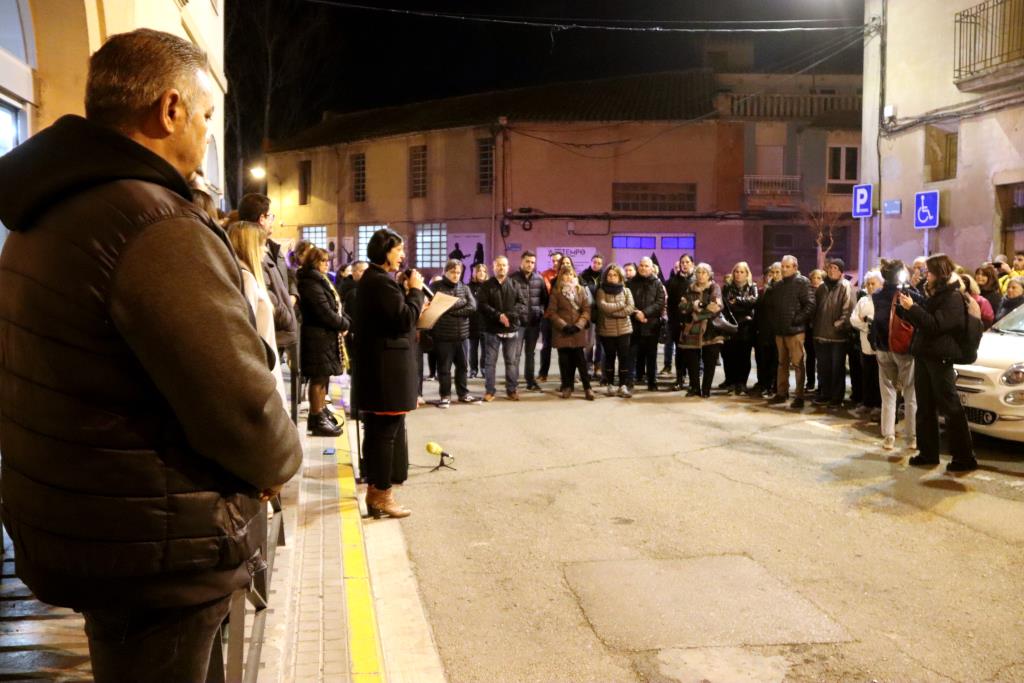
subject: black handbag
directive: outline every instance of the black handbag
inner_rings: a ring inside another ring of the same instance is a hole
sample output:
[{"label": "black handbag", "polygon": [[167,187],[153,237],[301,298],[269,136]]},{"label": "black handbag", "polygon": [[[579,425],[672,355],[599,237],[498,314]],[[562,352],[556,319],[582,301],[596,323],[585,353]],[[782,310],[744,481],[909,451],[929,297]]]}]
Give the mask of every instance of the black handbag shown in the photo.
[{"label": "black handbag", "polygon": [[720,313],[711,319],[711,325],[715,331],[717,333],[722,336],[729,337],[736,335],[739,329],[738,325],[728,319],[721,313]]}]

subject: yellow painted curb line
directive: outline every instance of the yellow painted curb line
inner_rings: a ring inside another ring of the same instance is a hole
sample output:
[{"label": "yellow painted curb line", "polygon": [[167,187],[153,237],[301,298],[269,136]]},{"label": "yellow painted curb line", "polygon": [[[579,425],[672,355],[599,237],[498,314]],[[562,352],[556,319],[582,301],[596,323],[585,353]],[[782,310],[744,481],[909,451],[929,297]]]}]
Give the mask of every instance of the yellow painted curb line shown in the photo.
[{"label": "yellow painted curb line", "polygon": [[341,522],[341,538],[350,658],[350,668],[353,683],[385,683],[382,653],[362,530],[362,522],[356,494],[356,488],[351,460],[351,449],[347,436],[335,439],[338,467],[339,503]]}]

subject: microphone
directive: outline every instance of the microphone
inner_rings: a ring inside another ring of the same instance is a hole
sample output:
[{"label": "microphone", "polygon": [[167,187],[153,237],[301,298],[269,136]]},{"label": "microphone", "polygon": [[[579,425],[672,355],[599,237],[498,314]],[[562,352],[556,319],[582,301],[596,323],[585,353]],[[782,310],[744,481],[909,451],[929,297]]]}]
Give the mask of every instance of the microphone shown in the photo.
[{"label": "microphone", "polygon": [[442,458],[447,458],[454,459],[452,455],[443,450],[442,445],[432,441],[425,444],[426,451],[432,455],[439,456]]}]

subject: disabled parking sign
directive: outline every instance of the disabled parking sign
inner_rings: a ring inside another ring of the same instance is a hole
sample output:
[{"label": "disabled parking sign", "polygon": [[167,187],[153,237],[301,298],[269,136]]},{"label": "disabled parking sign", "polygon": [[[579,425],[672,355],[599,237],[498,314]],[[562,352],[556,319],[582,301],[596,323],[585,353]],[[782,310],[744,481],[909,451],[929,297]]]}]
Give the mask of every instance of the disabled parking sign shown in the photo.
[{"label": "disabled parking sign", "polygon": [[915,229],[933,229],[938,227],[939,223],[939,191],[933,191],[919,192],[915,194],[914,205],[914,225]]}]

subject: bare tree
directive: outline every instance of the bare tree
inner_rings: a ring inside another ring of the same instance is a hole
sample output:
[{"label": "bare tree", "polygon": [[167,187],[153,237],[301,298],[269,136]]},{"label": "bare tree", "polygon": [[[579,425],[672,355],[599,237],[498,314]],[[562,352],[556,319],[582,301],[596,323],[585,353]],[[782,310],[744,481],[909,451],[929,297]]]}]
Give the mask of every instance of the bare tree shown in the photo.
[{"label": "bare tree", "polygon": [[823,269],[829,253],[835,245],[838,232],[847,227],[844,221],[844,212],[829,209],[827,193],[823,189],[813,200],[803,202],[800,211],[801,219],[805,221],[815,237],[815,242],[817,250],[817,268]]}]

